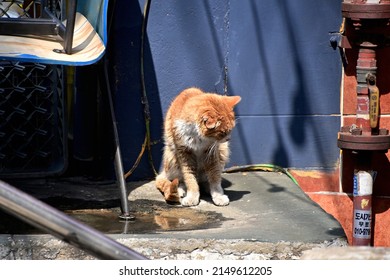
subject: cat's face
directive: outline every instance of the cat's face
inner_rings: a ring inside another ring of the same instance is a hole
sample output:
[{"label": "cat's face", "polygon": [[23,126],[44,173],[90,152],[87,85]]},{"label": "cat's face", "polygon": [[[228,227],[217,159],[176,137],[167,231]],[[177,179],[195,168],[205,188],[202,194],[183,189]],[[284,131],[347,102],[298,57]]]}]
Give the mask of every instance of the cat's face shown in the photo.
[{"label": "cat's face", "polygon": [[201,110],[200,119],[200,126],[202,135],[205,137],[214,139],[220,142],[224,142],[229,140],[232,129],[235,127],[235,115],[233,110],[235,105],[239,103],[242,97],[236,96],[217,96],[219,97],[209,99],[205,104],[203,110]]}]

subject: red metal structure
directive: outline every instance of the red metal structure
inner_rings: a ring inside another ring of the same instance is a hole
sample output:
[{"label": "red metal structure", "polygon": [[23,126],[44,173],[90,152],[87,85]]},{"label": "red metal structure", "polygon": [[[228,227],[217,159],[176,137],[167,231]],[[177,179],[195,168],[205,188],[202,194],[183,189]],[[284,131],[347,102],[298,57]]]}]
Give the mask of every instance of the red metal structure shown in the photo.
[{"label": "red metal structure", "polygon": [[354,199],[352,244],[365,246],[372,245],[372,232],[374,220],[372,214],[372,199],[373,185],[375,178],[375,171],[373,171],[371,162],[373,153],[386,153],[390,147],[390,139],[389,130],[380,128],[379,124],[380,104],[380,91],[376,84],[377,69],[376,50],[388,46],[390,15],[390,0],[347,0],[342,2],[342,12],[344,19],[341,38],[339,46],[343,49],[354,48],[358,50],[356,73],[357,82],[356,95],[357,100],[356,119],[354,125],[342,127],[338,135],[338,147],[343,150],[350,150],[355,155],[353,201]]}]

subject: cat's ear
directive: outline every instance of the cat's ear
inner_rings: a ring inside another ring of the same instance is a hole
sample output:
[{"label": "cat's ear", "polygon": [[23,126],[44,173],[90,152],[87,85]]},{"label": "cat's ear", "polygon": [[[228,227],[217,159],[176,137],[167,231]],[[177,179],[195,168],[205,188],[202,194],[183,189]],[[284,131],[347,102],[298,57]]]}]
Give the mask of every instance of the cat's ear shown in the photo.
[{"label": "cat's ear", "polygon": [[207,129],[214,129],[218,127],[219,125],[220,127],[221,122],[218,120],[209,116],[206,115],[202,117],[203,124],[205,125]]},{"label": "cat's ear", "polygon": [[230,107],[234,107],[235,106],[241,101],[241,97],[239,96],[225,96],[225,99],[227,103]]}]

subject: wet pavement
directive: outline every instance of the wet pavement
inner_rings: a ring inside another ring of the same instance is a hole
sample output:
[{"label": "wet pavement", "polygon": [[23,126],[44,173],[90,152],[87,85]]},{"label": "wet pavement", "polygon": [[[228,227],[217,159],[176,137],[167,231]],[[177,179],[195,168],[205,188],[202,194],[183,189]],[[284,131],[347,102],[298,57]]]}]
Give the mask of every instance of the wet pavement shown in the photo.
[{"label": "wet pavement", "polygon": [[[232,243],[232,240],[266,243],[291,243],[330,244],[345,239],[344,232],[338,221],[326,213],[315,203],[285,174],[273,172],[241,172],[223,175],[223,186],[231,201],[229,205],[224,207],[215,206],[207,195],[201,196],[201,203],[195,207],[185,207],[166,204],[161,194],[155,187],[153,181],[133,182],[128,183],[130,213],[135,217],[135,221],[125,221],[118,218],[120,211],[119,189],[111,182],[93,182],[76,178],[61,180],[50,180],[36,179],[27,183],[22,181],[11,183],[20,189],[61,210],[78,220],[124,243],[128,238],[132,242],[139,240],[148,240],[151,247],[153,242],[172,240],[178,246],[178,240],[211,240]],[[0,211],[0,239],[9,235],[14,238],[34,236],[38,235],[47,239],[47,235]],[[147,250],[145,243],[142,250]]]}]

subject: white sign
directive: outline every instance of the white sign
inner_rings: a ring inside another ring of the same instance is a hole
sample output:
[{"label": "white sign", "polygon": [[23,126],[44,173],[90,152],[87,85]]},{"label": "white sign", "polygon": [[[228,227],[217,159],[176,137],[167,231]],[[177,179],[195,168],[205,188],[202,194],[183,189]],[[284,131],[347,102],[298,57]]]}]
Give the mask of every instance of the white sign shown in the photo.
[{"label": "white sign", "polygon": [[353,237],[357,238],[370,239],[371,239],[371,211],[369,210],[359,210],[355,209],[354,212],[354,222]]}]

